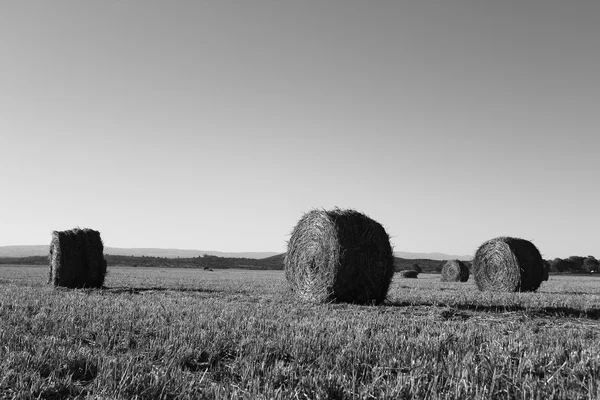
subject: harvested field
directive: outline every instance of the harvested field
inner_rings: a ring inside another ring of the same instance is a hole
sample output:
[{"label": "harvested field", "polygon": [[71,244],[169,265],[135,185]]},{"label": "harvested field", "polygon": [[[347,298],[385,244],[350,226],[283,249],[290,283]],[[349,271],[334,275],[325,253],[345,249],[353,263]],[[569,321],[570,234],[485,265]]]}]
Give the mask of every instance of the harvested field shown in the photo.
[{"label": "harvested field", "polygon": [[483,392],[494,398],[524,397],[585,399],[598,392],[596,376],[599,370],[600,278],[554,276],[534,293],[479,292],[474,282],[441,282],[438,274],[420,274],[418,279],[402,279],[396,275],[391,284],[387,301],[382,306],[365,306],[341,303],[325,304],[299,303],[291,299],[283,271],[263,271],[142,268],[112,268],[105,282],[106,289],[55,290],[45,284],[46,267],[12,267],[0,266],[0,330],[4,342],[0,350],[0,397],[22,397],[187,398],[327,398],[336,393],[343,398],[476,398]]}]

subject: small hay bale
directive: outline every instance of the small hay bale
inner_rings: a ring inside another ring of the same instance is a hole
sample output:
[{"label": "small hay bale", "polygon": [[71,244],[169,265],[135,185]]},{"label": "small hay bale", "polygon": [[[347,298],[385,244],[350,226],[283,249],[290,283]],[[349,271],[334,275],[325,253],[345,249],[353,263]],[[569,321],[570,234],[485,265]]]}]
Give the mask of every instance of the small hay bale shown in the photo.
[{"label": "small hay bale", "polygon": [[441,279],[442,282],[467,282],[469,277],[470,273],[469,269],[466,264],[459,260],[451,260],[446,262],[442,268]]},{"label": "small hay bale", "polygon": [[524,239],[508,237],[499,237],[485,242],[478,249],[473,260],[472,269],[477,287],[482,291],[494,291],[515,292],[534,291],[538,289],[542,281],[543,273],[543,265],[542,258],[537,248],[530,242]]},{"label": "small hay bale", "polygon": [[402,270],[404,271],[400,271],[400,276],[403,278],[407,278],[416,279],[418,276],[418,272],[414,270]]},{"label": "small hay bale", "polygon": [[292,290],[301,300],[320,303],[334,301],[362,304],[380,303],[385,300],[394,272],[394,257],[388,234],[380,224],[363,214],[353,210],[334,209],[330,211],[314,210],[307,213],[302,217],[292,232],[284,262],[284,267],[287,280]]},{"label": "small hay bale", "polygon": [[542,279],[543,281],[547,281],[549,280],[549,276],[550,264],[548,261],[544,260],[543,261],[543,272]]},{"label": "small hay bale", "polygon": [[49,256],[50,262],[49,283],[55,286],[74,288],[101,288],[104,282],[107,266],[103,253],[103,244],[99,232],[92,229],[77,229],[62,231],[53,231]]}]

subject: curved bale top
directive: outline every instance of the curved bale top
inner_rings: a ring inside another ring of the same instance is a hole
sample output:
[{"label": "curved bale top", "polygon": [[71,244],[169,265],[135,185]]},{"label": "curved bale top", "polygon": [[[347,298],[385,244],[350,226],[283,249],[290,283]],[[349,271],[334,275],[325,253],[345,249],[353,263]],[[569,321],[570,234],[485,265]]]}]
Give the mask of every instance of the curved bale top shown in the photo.
[{"label": "curved bale top", "polygon": [[414,270],[402,270],[404,271],[400,271],[400,276],[403,278],[414,278],[414,279],[418,278],[418,272]]},{"label": "curved bale top", "polygon": [[485,242],[478,249],[473,260],[472,269],[477,287],[482,291],[502,291],[506,292],[529,291],[534,291],[538,289],[542,281],[543,273],[543,265],[542,258],[537,248],[530,242],[524,239],[508,237],[499,237]]},{"label": "curved bale top", "polygon": [[469,269],[466,264],[459,260],[451,260],[446,262],[442,268],[441,279],[442,282],[467,282],[469,278],[470,274]]},{"label": "curved bale top", "polygon": [[103,244],[99,232],[93,229],[77,229],[53,232],[49,253],[50,268],[49,273],[49,283],[55,286],[74,288],[101,288],[104,282],[107,266],[103,253]]},{"label": "curved bale top", "polygon": [[293,292],[302,300],[319,303],[331,301],[348,302],[360,304],[380,303],[385,300],[394,271],[394,262],[393,253],[388,234],[380,224],[363,214],[353,210],[334,209],[330,211],[314,210],[305,214],[293,229],[284,262],[286,278]]}]

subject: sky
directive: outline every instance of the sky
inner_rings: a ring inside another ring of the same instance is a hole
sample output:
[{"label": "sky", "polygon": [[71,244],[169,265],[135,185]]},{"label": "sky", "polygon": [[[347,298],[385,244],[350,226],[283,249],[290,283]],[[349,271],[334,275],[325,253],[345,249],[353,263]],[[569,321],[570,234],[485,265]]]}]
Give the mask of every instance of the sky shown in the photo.
[{"label": "sky", "polygon": [[100,230],[105,246],[175,248],[220,251],[285,251],[290,232],[303,214],[313,209],[350,208],[363,212],[384,226],[396,251],[473,254],[481,243],[496,236],[514,236],[533,241],[545,258],[594,255],[600,259],[600,73],[600,1],[356,1],[97,1],[22,1],[1,2],[0,14],[0,246],[50,243],[51,231],[83,227]]}]

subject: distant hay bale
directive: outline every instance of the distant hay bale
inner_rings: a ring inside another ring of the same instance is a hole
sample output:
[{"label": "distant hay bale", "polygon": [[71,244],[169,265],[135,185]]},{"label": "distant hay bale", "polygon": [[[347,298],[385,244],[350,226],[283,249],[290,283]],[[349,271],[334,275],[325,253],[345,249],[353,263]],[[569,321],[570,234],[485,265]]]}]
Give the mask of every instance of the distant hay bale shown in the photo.
[{"label": "distant hay bale", "polygon": [[477,251],[473,260],[472,269],[477,287],[482,291],[498,291],[513,292],[534,291],[538,289],[542,281],[543,273],[543,264],[541,256],[537,248],[530,242],[523,239],[507,237],[498,237],[482,244]]},{"label": "distant hay bale", "polygon": [[444,264],[442,268],[441,279],[442,282],[467,282],[469,278],[470,273],[469,269],[466,264],[459,260],[450,260]]},{"label": "distant hay bale", "polygon": [[550,264],[548,261],[544,260],[543,261],[543,272],[542,279],[543,281],[547,281],[549,280],[549,276]]},{"label": "distant hay bale", "polygon": [[285,274],[292,291],[302,300],[321,303],[331,301],[348,302],[360,304],[380,303],[385,300],[394,272],[394,257],[388,234],[380,224],[363,214],[353,210],[334,209],[330,211],[314,210],[307,213],[302,217],[292,232],[284,262]]},{"label": "distant hay bale", "polygon": [[417,278],[418,276],[418,272],[414,270],[404,270],[399,272],[401,277],[404,278]]},{"label": "distant hay bale", "polygon": [[103,253],[103,244],[99,232],[91,229],[75,229],[64,231],[53,231],[49,256],[50,262],[49,283],[55,286],[74,288],[101,288],[104,282],[107,266]]}]

